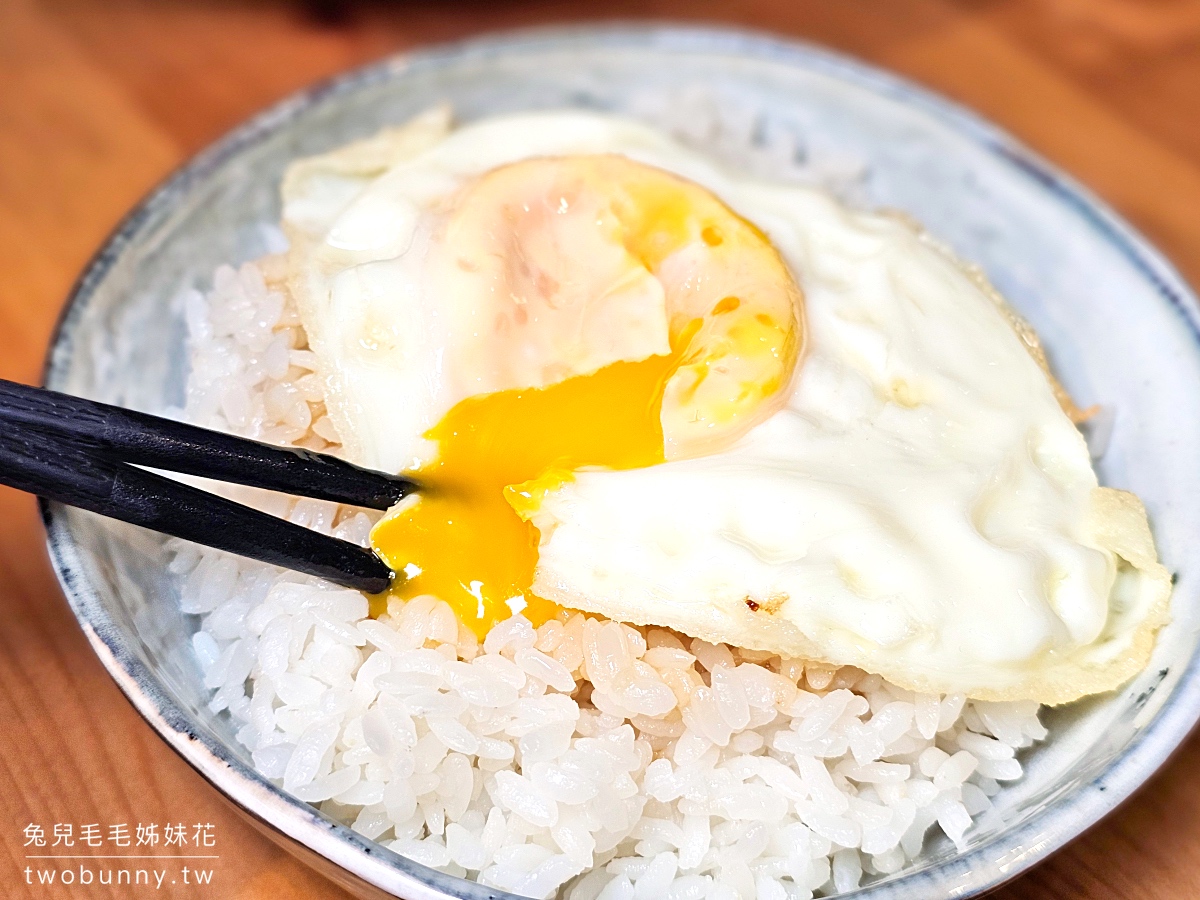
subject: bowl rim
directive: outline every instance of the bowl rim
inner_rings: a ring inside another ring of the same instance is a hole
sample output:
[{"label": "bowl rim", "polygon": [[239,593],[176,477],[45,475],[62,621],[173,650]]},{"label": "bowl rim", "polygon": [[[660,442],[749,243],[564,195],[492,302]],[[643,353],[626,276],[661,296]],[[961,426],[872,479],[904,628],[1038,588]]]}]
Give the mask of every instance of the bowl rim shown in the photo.
[{"label": "bowl rim", "polygon": [[[243,122],[176,168],[124,217],[94,255],[71,290],[52,335],[43,372],[43,385],[60,386],[69,367],[76,329],[96,289],[145,226],[220,166],[313,108],[359,88],[416,71],[582,44],[592,47],[667,53],[701,52],[751,58],[817,72],[919,110],[1032,179],[1082,217],[1152,284],[1200,346],[1200,303],[1175,267],[1141,234],[1089,190],[982,116],[908,79],[812,43],[745,28],[657,21],[613,21],[578,25],[555,25],[497,31],[392,55],[301,89]],[[39,499],[51,561],[63,591],[92,648],[137,712],[180,756],[240,810],[379,889],[416,900],[452,897],[468,900],[515,897],[417,864],[339,825],[263,778],[190,718],[128,644],[85,575],[86,568],[62,506]],[[1014,827],[995,834],[977,847],[840,896],[874,900],[968,897],[993,889],[1044,859],[1112,811],[1160,769],[1200,720],[1200,653],[1194,652],[1163,705],[1108,765],[1092,779]]]}]

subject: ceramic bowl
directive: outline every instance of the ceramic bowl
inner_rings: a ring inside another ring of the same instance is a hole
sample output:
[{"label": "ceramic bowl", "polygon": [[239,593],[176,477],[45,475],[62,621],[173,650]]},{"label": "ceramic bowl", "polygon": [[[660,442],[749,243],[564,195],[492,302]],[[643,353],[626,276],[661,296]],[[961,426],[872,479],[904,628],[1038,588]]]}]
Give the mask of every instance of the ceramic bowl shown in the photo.
[{"label": "ceramic bowl", "polygon": [[[252,259],[267,248],[263,224],[279,220],[278,183],[288,161],[374,132],[437,103],[450,102],[461,120],[526,109],[582,107],[686,119],[691,138],[717,147],[747,139],[764,159],[782,153],[860,205],[902,209],[983,270],[1043,337],[1056,370],[1080,404],[1101,403],[1111,430],[1098,465],[1103,482],[1135,491],[1146,500],[1165,563],[1178,574],[1173,622],[1162,631],[1150,667],[1120,691],[1047,712],[1051,738],[1026,755],[1027,776],[998,795],[996,809],[973,829],[966,852],[933,838],[913,867],[852,894],[864,898],[961,898],[991,888],[1048,855],[1105,815],[1149,777],[1186,736],[1200,714],[1197,668],[1200,507],[1196,502],[1200,455],[1200,311],[1195,297],[1157,251],[1087,191],[980,118],[898,78],[817,48],[747,33],[689,28],[613,26],[521,32],[401,55],[295,96],[244,125],[187,164],[134,210],[92,262],[71,297],[49,355],[45,383],[54,388],[156,412],[181,401],[186,369],[180,290],[208,286],[217,264]],[[182,614],[160,537],[49,503],[43,506],[53,561],[73,610],[104,665],[148,723],[216,788],[277,840],[362,896],[393,894],[411,899],[497,897],[498,893],[410,862],[321,815],[255,773],[226,716],[213,716],[189,640],[195,624]]]}]

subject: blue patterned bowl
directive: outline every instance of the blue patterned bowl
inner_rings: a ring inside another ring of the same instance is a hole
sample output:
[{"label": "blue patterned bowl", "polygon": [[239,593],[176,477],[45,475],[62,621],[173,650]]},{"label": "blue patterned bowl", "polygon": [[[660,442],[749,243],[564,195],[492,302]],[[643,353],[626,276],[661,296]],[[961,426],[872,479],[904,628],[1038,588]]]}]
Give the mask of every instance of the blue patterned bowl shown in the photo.
[{"label": "blue patterned bowl", "polygon": [[[1173,622],[1163,630],[1150,667],[1122,690],[1048,712],[1051,739],[1026,755],[1026,777],[998,795],[996,810],[973,829],[966,853],[935,839],[912,868],[853,893],[861,898],[959,898],[991,889],[1061,847],[1124,800],[1162,764],[1200,717],[1200,683],[1195,676],[1200,618],[1200,504],[1196,503],[1200,453],[1200,307],[1175,270],[1138,234],[1077,184],[977,117],[900,79],[813,47],[745,33],[673,27],[610,27],[523,32],[395,57],[294,97],[255,118],[194,159],[134,210],[88,268],[70,300],[48,358],[48,386],[153,411],[180,401],[186,374],[180,288],[206,285],[216,264],[253,258],[266,249],[260,223],[278,221],[278,178],[291,158],[328,149],[446,100],[467,120],[491,113],[537,108],[590,107],[642,114],[687,108],[699,96],[719,118],[727,113],[766,155],[782,148],[859,203],[903,209],[981,268],[1041,334],[1062,380],[1082,404],[1100,403],[1113,412],[1111,436],[1099,466],[1103,482],[1138,492],[1146,501],[1166,564],[1178,574]],[[168,743],[265,832],[361,896],[485,898],[497,893],[422,867],[364,839],[286,794],[254,771],[227,718],[212,715],[159,537],[52,504],[44,505],[50,552],[71,605],[99,657],[137,709]]]}]

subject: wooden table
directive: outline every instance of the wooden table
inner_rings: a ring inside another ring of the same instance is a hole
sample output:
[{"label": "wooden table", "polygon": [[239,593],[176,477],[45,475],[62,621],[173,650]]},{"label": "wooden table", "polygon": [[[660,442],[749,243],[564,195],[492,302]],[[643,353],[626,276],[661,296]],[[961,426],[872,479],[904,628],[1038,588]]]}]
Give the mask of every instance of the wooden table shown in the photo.
[{"label": "wooden table", "polygon": [[[71,282],[121,214],[174,166],[250,114],[303,84],[393,51],[497,28],[569,20],[648,16],[747,25],[814,40],[904,73],[976,108],[1082,179],[1145,231],[1197,283],[1200,275],[1200,0],[609,0],[569,3],[552,0],[414,0],[404,3],[261,0],[0,0],[0,377],[36,380],[51,327]],[[285,900],[345,896],[251,830],[136,716],[90,651],[50,573],[32,498],[0,489],[0,895],[44,898],[165,896]],[[1168,767],[1120,811],[1042,866],[995,895],[999,898],[1195,898],[1200,892],[1200,741],[1191,740]],[[112,825],[213,823],[219,856],[212,886],[163,885],[163,889],[25,886],[26,825],[59,823]]]}]

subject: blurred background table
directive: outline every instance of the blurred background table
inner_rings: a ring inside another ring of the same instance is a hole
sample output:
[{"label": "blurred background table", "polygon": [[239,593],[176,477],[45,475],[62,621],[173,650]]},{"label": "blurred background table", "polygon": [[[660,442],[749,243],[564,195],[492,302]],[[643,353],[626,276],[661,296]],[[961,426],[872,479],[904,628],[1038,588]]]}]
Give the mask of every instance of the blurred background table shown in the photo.
[{"label": "blurred background table", "polygon": [[[1147,233],[1195,283],[1200,282],[1200,0],[535,0],[373,0],[0,0],[0,377],[35,381],[57,312],[75,276],[123,213],[177,164],[246,117],[302,85],[389,53],[492,29],[565,21],[652,17],[750,26],[815,41],[905,74],[984,113],[1086,183]],[[246,826],[134,713],[88,648],[51,576],[33,499],[0,487],[0,894],[10,897],[140,897],[152,888],[25,887],[24,828],[29,823],[212,822],[220,858],[212,886],[165,885],[156,896],[286,900],[345,896]],[[998,899],[1184,900],[1200,896],[1200,741],[1192,739],[1165,770],[1123,808],[1058,855],[993,896]]]}]

